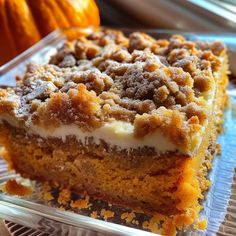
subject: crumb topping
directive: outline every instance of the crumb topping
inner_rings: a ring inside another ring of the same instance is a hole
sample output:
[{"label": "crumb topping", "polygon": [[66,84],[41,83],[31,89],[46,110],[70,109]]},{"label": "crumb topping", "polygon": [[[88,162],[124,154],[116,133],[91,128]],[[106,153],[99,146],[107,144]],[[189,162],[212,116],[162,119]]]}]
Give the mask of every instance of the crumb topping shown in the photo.
[{"label": "crumb topping", "polygon": [[177,35],[172,36],[169,40],[163,39],[157,40],[146,34],[138,32],[133,33],[127,37],[120,31],[103,30],[71,42],[66,42],[51,59],[49,64],[43,66],[29,65],[24,78],[18,81],[18,85],[12,90],[0,90],[0,114],[8,110],[14,110],[19,119],[24,120],[30,119],[34,124],[44,126],[58,126],[62,124],[76,124],[84,130],[90,130],[100,127],[106,122],[113,120],[121,120],[134,124],[136,137],[144,136],[158,128],[166,135],[178,143],[186,142],[192,133],[198,130],[207,118],[207,100],[215,85],[215,80],[219,71],[226,50],[223,44],[219,42],[208,43],[187,41],[184,37]]}]

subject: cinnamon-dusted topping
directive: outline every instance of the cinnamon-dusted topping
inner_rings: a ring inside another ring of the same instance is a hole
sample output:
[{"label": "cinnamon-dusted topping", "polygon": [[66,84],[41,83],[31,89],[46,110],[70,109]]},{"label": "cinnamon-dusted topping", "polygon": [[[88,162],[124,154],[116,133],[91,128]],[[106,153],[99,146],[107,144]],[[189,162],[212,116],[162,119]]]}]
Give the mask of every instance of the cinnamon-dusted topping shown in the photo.
[{"label": "cinnamon-dusted topping", "polygon": [[[174,141],[188,139],[204,122],[207,118],[207,100],[215,85],[215,75],[219,70],[221,63],[220,57],[225,55],[225,47],[220,42],[208,43],[191,42],[180,36],[174,36],[167,40],[157,40],[143,33],[135,32],[127,38],[119,31],[104,30],[71,42],[67,42],[50,60],[51,64],[39,67],[31,65],[23,79],[19,81],[14,93],[15,99],[20,101],[20,106],[16,112],[18,118],[31,120],[34,124],[44,126],[58,126],[62,124],[76,124],[85,131],[100,127],[105,123],[113,119],[134,123],[137,136],[142,136],[159,128]],[[6,105],[10,92],[0,91],[0,113],[7,110],[11,105]],[[163,115],[164,107],[168,116]],[[178,125],[178,131],[174,126]]]},{"label": "cinnamon-dusted topping", "polygon": [[77,123],[82,127],[89,129],[89,127],[94,127],[99,126],[99,121],[97,116],[96,118],[96,114],[100,107],[100,100],[93,91],[88,91],[83,84],[79,84],[74,88],[69,89],[67,93],[62,93],[60,92],[52,94],[50,98],[44,103],[39,106],[35,112],[32,117],[34,122],[46,127],[47,126],[52,124],[56,124],[60,125],[60,121],[65,124],[72,123]]},{"label": "cinnamon-dusted topping", "polygon": [[99,32],[93,33],[92,34],[88,36],[88,39],[93,41],[94,42],[98,45],[103,47],[104,46],[109,44],[114,43],[118,45],[126,46],[127,47],[129,43],[129,41],[124,35],[121,31],[105,29]]}]

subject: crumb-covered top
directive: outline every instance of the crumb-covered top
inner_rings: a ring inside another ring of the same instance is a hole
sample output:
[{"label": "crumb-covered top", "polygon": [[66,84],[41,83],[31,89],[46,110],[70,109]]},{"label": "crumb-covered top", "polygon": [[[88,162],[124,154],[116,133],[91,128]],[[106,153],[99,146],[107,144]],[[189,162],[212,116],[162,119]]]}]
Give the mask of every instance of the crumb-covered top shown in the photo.
[{"label": "crumb-covered top", "polygon": [[71,42],[65,43],[51,59],[48,65],[40,66],[30,65],[23,79],[19,81],[17,87],[10,91],[0,90],[0,115],[4,110],[10,94],[16,96],[18,103],[11,107],[8,103],[8,110],[13,110],[18,118],[44,127],[53,126],[58,126],[62,124],[76,124],[82,129],[86,131],[101,127],[104,123],[114,120],[126,121],[134,125],[135,136],[142,137],[158,129],[177,144],[187,145],[189,138],[201,128],[209,114],[207,102],[214,92],[215,81],[221,68],[222,62],[225,56],[225,47],[219,42],[208,43],[196,42],[190,42],[181,36],[174,36],[167,40],[157,40],[143,33],[136,32],[126,37],[120,31],[104,30]]}]

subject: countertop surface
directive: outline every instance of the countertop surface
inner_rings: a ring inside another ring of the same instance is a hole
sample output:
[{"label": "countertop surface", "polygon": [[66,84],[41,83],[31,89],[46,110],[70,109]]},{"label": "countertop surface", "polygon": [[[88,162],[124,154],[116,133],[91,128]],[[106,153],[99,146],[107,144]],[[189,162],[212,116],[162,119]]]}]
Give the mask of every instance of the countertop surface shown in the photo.
[{"label": "countertop surface", "polygon": [[5,226],[3,220],[0,220],[0,235],[3,236],[10,236],[10,235]]}]

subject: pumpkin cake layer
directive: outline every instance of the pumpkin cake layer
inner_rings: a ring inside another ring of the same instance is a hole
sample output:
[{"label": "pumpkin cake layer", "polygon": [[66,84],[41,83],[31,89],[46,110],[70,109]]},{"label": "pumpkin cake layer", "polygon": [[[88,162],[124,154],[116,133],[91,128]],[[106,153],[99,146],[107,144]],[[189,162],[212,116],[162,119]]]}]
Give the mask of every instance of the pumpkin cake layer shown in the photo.
[{"label": "pumpkin cake layer", "polygon": [[51,59],[49,64],[42,66],[30,65],[24,77],[18,81],[15,88],[0,90],[0,141],[7,150],[6,158],[13,168],[24,177],[50,183],[54,186],[59,186],[115,203],[148,213],[162,213],[169,216],[183,215],[189,218],[188,225],[197,219],[197,215],[200,210],[199,200],[203,198],[202,192],[210,185],[206,177],[215,149],[215,144],[221,121],[222,113],[227,102],[226,89],[228,79],[226,48],[219,42],[206,43],[200,42],[189,42],[181,36],[174,36],[167,40],[156,40],[143,33],[133,33],[128,38],[118,31],[104,30],[71,42],[67,42]]}]

